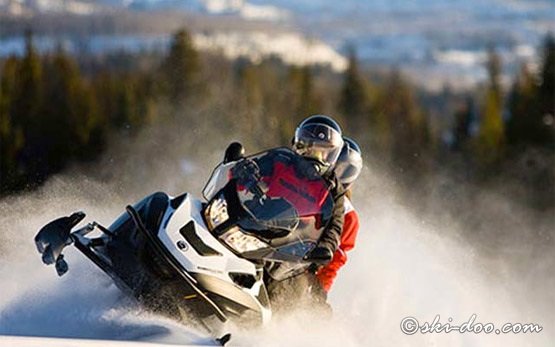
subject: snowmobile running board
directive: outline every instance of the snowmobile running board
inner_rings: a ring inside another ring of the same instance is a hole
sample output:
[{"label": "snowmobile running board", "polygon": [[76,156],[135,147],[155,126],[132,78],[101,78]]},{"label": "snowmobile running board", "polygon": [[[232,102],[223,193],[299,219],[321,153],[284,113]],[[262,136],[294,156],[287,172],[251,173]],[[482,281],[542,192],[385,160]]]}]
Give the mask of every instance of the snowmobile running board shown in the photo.
[{"label": "snowmobile running board", "polygon": [[228,319],[224,312],[217,306],[215,302],[210,299],[202,290],[197,287],[196,282],[197,282],[174,258],[160,242],[156,236],[154,235],[147,229],[142,221],[140,216],[136,210],[129,204],[126,209],[137,228],[151,243],[154,247],[155,252],[164,259],[167,263],[171,265],[174,269],[189,285],[196,293],[201,298],[210,306],[218,319],[224,324]]}]

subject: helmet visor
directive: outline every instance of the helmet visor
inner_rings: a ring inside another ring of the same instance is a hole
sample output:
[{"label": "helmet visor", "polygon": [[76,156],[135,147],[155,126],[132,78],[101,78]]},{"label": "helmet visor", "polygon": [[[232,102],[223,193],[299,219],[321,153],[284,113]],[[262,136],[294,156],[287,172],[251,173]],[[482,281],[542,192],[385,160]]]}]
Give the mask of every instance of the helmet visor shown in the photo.
[{"label": "helmet visor", "polygon": [[295,133],[295,139],[294,143],[296,152],[301,155],[315,160],[328,167],[333,166],[337,161],[343,145],[343,140],[341,134],[336,130],[329,126],[321,124],[309,124],[297,129]]}]

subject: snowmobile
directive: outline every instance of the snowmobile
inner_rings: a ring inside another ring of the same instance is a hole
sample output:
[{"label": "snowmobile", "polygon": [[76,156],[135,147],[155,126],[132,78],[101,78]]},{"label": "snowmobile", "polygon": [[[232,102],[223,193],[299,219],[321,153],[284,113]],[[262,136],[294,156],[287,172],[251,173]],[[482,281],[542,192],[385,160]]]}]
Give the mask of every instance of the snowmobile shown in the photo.
[{"label": "snowmobile", "polygon": [[69,270],[63,254],[64,247],[72,244],[110,277],[123,292],[135,298],[146,307],[180,319],[193,316],[201,322],[213,320],[258,323],[264,324],[270,320],[272,312],[266,284],[273,281],[283,281],[306,271],[311,264],[303,259],[315,246],[324,228],[332,216],[333,202],[328,184],[318,173],[311,163],[287,148],[278,148],[234,161],[225,161],[216,168],[203,191],[204,201],[186,193],[174,197],[162,192],[155,193],[130,206],[108,228],[94,221],[74,230],[85,217],[84,212],[76,212],[48,223],[36,235],[35,242],[45,264],[54,264],[59,277]]}]

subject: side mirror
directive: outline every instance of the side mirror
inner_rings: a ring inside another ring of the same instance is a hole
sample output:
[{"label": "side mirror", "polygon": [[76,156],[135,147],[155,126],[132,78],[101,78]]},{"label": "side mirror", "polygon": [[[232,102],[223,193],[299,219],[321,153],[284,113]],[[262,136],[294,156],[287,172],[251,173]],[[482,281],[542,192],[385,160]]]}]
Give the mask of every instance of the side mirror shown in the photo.
[{"label": "side mirror", "polygon": [[244,153],[245,151],[243,145],[238,142],[232,142],[227,148],[224,155],[224,159],[223,163],[226,164],[230,162],[236,161],[243,158],[244,157]]}]

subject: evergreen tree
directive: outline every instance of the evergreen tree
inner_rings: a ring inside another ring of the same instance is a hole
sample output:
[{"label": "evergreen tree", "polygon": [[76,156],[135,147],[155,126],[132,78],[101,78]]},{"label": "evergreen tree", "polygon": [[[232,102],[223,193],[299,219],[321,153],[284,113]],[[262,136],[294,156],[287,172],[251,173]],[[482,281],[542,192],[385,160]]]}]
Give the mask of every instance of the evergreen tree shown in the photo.
[{"label": "evergreen tree", "polygon": [[538,139],[538,128],[543,126],[541,117],[541,113],[537,103],[537,95],[536,78],[524,64],[521,69],[511,89],[508,102],[509,106],[510,117],[506,125],[506,133],[508,145],[523,145],[535,143]]},{"label": "evergreen tree", "polygon": [[471,128],[473,119],[474,107],[474,100],[468,96],[464,104],[455,114],[455,125],[453,133],[454,140],[452,146],[455,151],[465,151],[469,141],[471,137]]},{"label": "evergreen tree", "polygon": [[542,59],[540,91],[539,89],[541,108],[542,106],[542,112],[551,114],[552,116],[555,112],[555,41],[555,37],[552,35],[548,35],[545,39],[541,60]]},{"label": "evergreen tree", "polygon": [[367,85],[362,75],[359,70],[358,61],[355,50],[350,48],[349,55],[349,63],[347,69],[344,73],[343,80],[343,85],[340,94],[340,98],[338,107],[340,111],[344,116],[348,127],[354,131],[360,131],[366,124],[365,117],[368,111],[369,104],[367,95]]},{"label": "evergreen tree", "polygon": [[415,97],[413,90],[402,77],[399,71],[395,70],[389,76],[381,104],[382,109],[388,120],[391,145],[392,158],[397,166],[401,171],[422,169],[421,165],[423,161],[429,140],[429,133],[427,121],[423,112],[420,108]]},{"label": "evergreen tree", "polygon": [[507,139],[509,144],[524,146],[530,145],[539,146],[555,149],[555,86],[555,42],[552,36],[547,36],[542,50],[541,67],[537,77],[530,70],[523,66],[512,87],[509,99],[510,118],[507,124]]},{"label": "evergreen tree", "polygon": [[323,112],[321,111],[321,101],[317,98],[315,90],[313,74],[310,66],[306,65],[300,68],[296,67],[290,68],[288,80],[288,85],[290,88],[291,97],[290,102],[294,103],[294,115],[292,115],[295,120],[301,119],[309,115]]},{"label": "evergreen tree", "polygon": [[[241,133],[248,134],[252,139],[254,145],[260,147],[266,147],[274,144],[277,139],[280,135],[280,131],[287,118],[290,118],[293,113],[294,100],[287,100],[292,105],[284,105],[282,96],[286,91],[287,87],[280,90],[275,86],[285,85],[284,76],[280,74],[281,63],[272,59],[268,59],[255,66],[251,63],[245,65],[242,70],[240,84],[239,96],[243,101],[240,112],[243,120],[240,121],[242,128]],[[264,137],[259,135],[264,133]]]},{"label": "evergreen tree", "polygon": [[21,126],[14,124],[10,110],[10,103],[12,102],[14,90],[17,78],[18,65],[19,63],[17,59],[12,57],[5,61],[0,72],[0,194],[16,189],[19,183],[19,175],[18,170],[17,155],[24,143],[23,132]]},{"label": "evergreen tree", "polygon": [[173,37],[169,53],[162,64],[162,72],[165,82],[165,90],[167,94],[172,102],[181,102],[184,98],[199,93],[194,89],[199,87],[199,77],[200,63],[198,55],[193,45],[192,40],[188,32],[184,30],[179,30]]},{"label": "evergreen tree", "polygon": [[59,48],[45,67],[45,100],[40,118],[43,131],[43,140],[48,151],[48,164],[49,172],[59,171],[66,163],[74,158],[90,157],[95,150],[88,147],[92,130],[97,126],[99,121],[95,111],[93,95],[91,90],[81,75],[75,61]]},{"label": "evergreen tree", "polygon": [[243,62],[237,69],[237,77],[239,110],[236,114],[237,117],[235,126],[240,132],[245,134],[249,137],[256,137],[260,124],[260,117],[262,116],[264,105],[264,99],[261,85],[259,68],[247,62]]},{"label": "evergreen tree", "polygon": [[253,108],[255,109],[262,106],[263,100],[263,95],[262,91],[261,82],[259,78],[260,74],[260,69],[253,65],[249,63],[241,65],[238,69],[238,85],[245,103],[248,108]]},{"label": "evergreen tree", "polygon": [[501,85],[500,83],[501,63],[500,58],[493,48],[489,48],[487,66],[489,82],[486,92],[484,104],[481,116],[480,127],[477,140],[477,155],[481,162],[487,166],[498,163],[503,155],[504,144],[505,140],[504,135],[504,126],[502,114],[503,110]]},{"label": "evergreen tree", "polygon": [[135,101],[131,86],[128,81],[122,80],[117,86],[115,97],[116,109],[113,115],[113,122],[116,127],[120,129],[130,129],[133,123],[133,120],[135,116],[135,111],[134,109]]},{"label": "evergreen tree", "polygon": [[491,90],[501,99],[502,90],[501,86],[502,64],[501,57],[497,53],[494,46],[492,44],[488,49],[488,58],[486,62],[486,68],[488,72],[489,85],[489,89]]},{"label": "evergreen tree", "polygon": [[[154,117],[151,113],[151,100],[153,96],[153,92],[150,86],[150,81],[149,77],[138,72],[133,74],[121,73],[111,73],[103,70],[94,80],[92,84],[98,105],[95,114],[98,121],[94,123],[100,126],[94,128],[93,133],[97,136],[104,134],[110,127],[130,133],[132,133],[141,126],[152,121]],[[90,141],[100,141],[98,146],[102,147],[103,135]]]},{"label": "evergreen tree", "polygon": [[22,173],[27,176],[29,181],[33,181],[41,182],[46,176],[45,169],[46,161],[46,153],[43,145],[42,126],[40,121],[42,100],[42,63],[34,46],[31,32],[26,32],[25,53],[18,67],[16,82],[14,86],[14,93],[10,105],[10,113],[14,126],[22,129],[25,143],[19,158],[21,162]]},{"label": "evergreen tree", "polygon": [[542,64],[540,76],[540,83],[538,93],[538,103],[540,110],[540,114],[541,120],[538,118],[538,139],[537,143],[548,147],[555,150],[555,37],[551,34],[546,37],[543,49],[542,59]]}]

